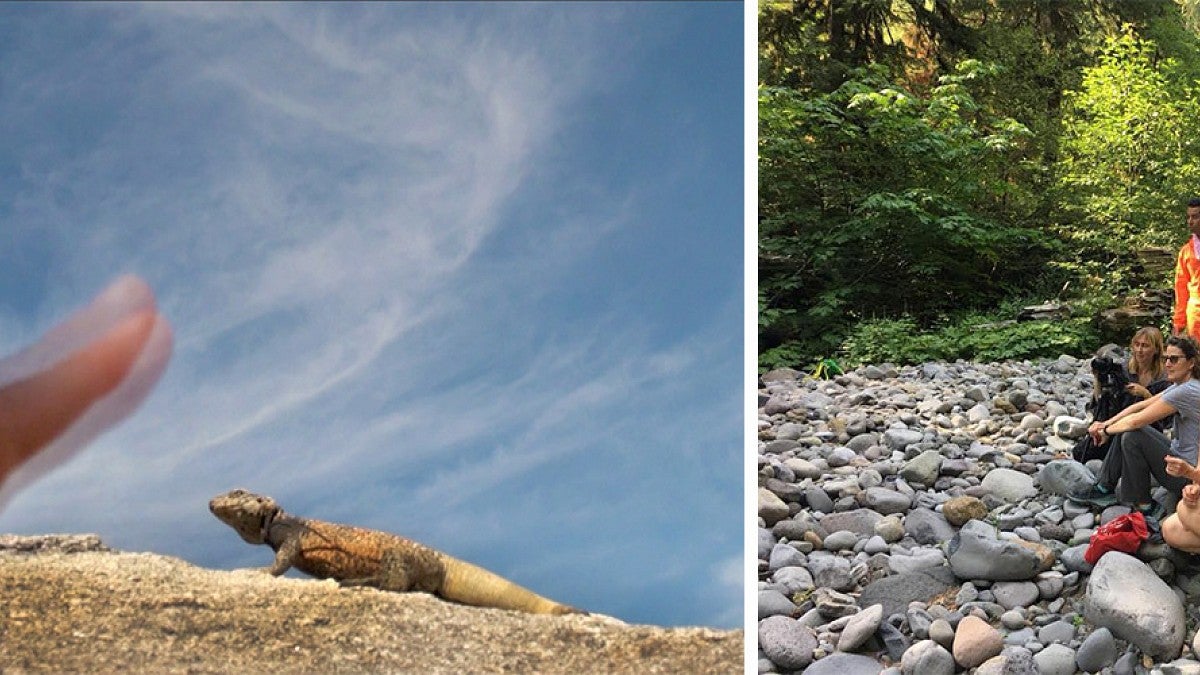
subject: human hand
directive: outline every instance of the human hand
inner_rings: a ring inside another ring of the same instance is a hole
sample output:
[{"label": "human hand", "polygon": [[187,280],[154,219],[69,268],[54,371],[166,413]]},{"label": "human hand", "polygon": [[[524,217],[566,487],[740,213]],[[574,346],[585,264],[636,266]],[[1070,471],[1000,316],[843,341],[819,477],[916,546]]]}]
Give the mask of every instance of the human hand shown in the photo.
[{"label": "human hand", "polygon": [[1105,422],[1101,421],[1095,421],[1088,427],[1087,432],[1094,444],[1099,445],[1103,442],[1101,437],[1106,433],[1103,430]]},{"label": "human hand", "polygon": [[1193,483],[1184,486],[1182,493],[1182,501],[1189,506],[1194,506],[1200,503],[1200,485]]},{"label": "human hand", "polygon": [[1164,457],[1165,465],[1165,469],[1168,475],[1190,477],[1193,468],[1192,465],[1183,459],[1172,455],[1168,455]]},{"label": "human hand", "polygon": [[19,489],[69,457],[93,438],[131,413],[149,392],[165,368],[171,352],[172,332],[169,323],[156,309],[153,294],[144,282],[130,275],[119,278],[89,304],[46,333],[37,343],[0,361],[0,508]]},{"label": "human hand", "polygon": [[1144,399],[1149,398],[1151,394],[1147,388],[1137,383],[1128,383],[1125,388],[1127,392],[1136,397]]}]

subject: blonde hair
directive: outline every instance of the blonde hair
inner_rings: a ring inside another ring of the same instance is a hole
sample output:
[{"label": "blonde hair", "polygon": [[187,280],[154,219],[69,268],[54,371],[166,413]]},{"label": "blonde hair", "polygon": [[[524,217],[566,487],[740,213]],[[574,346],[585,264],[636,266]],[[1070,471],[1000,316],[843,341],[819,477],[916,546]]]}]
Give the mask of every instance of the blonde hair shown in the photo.
[{"label": "blonde hair", "polygon": [[[1130,346],[1139,338],[1144,338],[1149,341],[1154,351],[1154,357],[1150,369],[1151,380],[1157,380],[1162,376],[1163,368],[1164,339],[1162,332],[1155,326],[1145,326],[1137,331],[1131,339]],[[1126,368],[1131,375],[1136,376],[1140,375],[1135,358],[1131,350],[1131,354]]]}]

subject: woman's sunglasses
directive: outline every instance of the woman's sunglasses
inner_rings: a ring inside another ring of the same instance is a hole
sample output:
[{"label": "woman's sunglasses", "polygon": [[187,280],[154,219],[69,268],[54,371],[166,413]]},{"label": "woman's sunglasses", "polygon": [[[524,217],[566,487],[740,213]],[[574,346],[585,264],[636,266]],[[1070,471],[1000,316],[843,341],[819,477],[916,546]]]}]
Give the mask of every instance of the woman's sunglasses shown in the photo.
[{"label": "woman's sunglasses", "polygon": [[1181,355],[1166,355],[1163,360],[1167,364],[1171,364],[1184,359],[1188,357]]}]

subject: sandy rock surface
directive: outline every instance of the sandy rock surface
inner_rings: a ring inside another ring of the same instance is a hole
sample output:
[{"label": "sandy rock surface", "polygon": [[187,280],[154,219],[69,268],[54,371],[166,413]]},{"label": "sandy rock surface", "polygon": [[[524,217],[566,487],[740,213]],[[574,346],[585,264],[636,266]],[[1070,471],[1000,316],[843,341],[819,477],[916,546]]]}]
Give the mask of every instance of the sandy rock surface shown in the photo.
[{"label": "sandy rock surface", "polygon": [[93,535],[52,535],[37,537],[0,536],[0,669],[7,673],[38,671],[123,672],[323,672],[722,673],[741,672],[743,661],[743,632],[698,628],[668,628],[624,624],[603,616],[541,616],[455,605],[422,593],[398,594],[366,588],[339,588],[334,582],[272,577],[253,570],[221,571],[200,568],[178,559],[155,554],[110,551]]}]

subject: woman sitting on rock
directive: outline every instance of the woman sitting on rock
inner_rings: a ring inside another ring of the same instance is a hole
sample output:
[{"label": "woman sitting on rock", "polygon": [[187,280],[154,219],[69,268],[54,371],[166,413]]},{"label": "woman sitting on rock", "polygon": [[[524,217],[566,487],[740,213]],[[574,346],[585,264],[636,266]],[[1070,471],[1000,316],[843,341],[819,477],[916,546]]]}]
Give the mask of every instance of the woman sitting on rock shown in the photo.
[{"label": "woman sitting on rock", "polygon": [[[1103,507],[1120,502],[1128,504],[1150,516],[1161,517],[1162,507],[1151,500],[1150,477],[1179,496],[1188,479],[1167,473],[1167,456],[1180,457],[1194,467],[1200,442],[1200,365],[1197,343],[1188,337],[1171,337],[1166,342],[1163,361],[1170,385],[1160,393],[1133,404],[1106,420],[1094,422],[1087,431],[1098,446],[1112,438],[1113,442],[1094,486],[1070,497],[1074,501]],[[1152,424],[1172,416],[1174,428],[1174,439],[1169,439]]]},{"label": "woman sitting on rock", "polygon": [[1162,333],[1157,327],[1147,326],[1138,330],[1134,335],[1130,344],[1131,355],[1126,365],[1126,369],[1129,375],[1130,383],[1126,388],[1129,393],[1140,399],[1146,399],[1165,390],[1170,383],[1167,379],[1163,365],[1164,341]]}]

